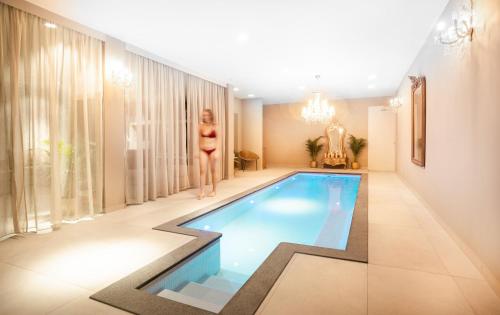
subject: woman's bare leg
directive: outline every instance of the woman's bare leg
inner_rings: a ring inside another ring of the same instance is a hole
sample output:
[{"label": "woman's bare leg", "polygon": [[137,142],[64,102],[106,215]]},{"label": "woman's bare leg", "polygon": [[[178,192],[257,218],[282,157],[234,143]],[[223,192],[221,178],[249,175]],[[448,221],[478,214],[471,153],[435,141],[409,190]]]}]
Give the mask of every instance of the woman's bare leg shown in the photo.
[{"label": "woman's bare leg", "polygon": [[208,157],[206,153],[204,151],[200,150],[200,158],[199,162],[200,170],[200,191],[198,197],[198,199],[202,199],[204,196],[204,189],[206,178],[206,170],[208,162]]},{"label": "woman's bare leg", "polygon": [[212,190],[209,194],[210,197],[212,197],[216,195],[216,185],[217,181],[216,168],[216,164],[217,160],[214,154],[212,154],[212,155],[208,157],[209,161],[211,174],[212,184]]}]

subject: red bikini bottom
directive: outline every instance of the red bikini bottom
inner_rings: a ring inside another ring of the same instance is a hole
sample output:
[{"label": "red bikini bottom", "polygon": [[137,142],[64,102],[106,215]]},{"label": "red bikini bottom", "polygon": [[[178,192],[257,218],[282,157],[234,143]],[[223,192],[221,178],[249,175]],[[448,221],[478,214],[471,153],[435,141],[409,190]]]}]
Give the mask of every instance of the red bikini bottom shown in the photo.
[{"label": "red bikini bottom", "polygon": [[205,152],[208,156],[216,150],[215,148],[211,149],[200,149]]}]

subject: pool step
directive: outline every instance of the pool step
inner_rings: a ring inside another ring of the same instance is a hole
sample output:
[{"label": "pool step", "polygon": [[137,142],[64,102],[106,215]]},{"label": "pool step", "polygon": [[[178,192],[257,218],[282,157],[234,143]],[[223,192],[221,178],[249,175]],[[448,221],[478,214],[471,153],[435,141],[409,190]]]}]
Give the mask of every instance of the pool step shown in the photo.
[{"label": "pool step", "polygon": [[238,283],[242,285],[248,280],[248,276],[237,272],[231,271],[227,269],[220,269],[220,270],[217,274],[217,276],[221,277],[228,280],[232,282]]},{"label": "pool step", "polygon": [[166,289],[157,294],[160,296],[172,300],[216,313],[220,312],[225,305],[242,286],[248,278],[246,275],[224,269],[221,269],[219,273],[216,275],[209,276],[203,283],[190,282],[186,285],[178,292]]},{"label": "pool step", "polygon": [[219,290],[233,294],[237,292],[242,286],[242,284],[237,282],[234,282],[219,276],[211,276],[205,280],[202,284],[204,286],[215,289]]},{"label": "pool step", "polygon": [[218,305],[220,308],[219,310],[230,300],[233,295],[232,293],[226,292],[221,290],[208,287],[194,282],[190,282],[184,287],[179,291],[179,293],[195,298],[205,301],[212,304]]},{"label": "pool step", "polygon": [[340,212],[331,212],[325,221],[323,226],[314,244],[316,246],[333,248],[342,249],[342,247],[346,246],[347,238],[344,239],[344,233],[341,232],[344,231],[346,223],[349,221],[348,217],[352,216],[352,212],[344,211]]},{"label": "pool step", "polygon": [[207,310],[212,312],[217,313],[221,310],[224,305],[220,305],[216,304],[200,299],[179,293],[171,290],[166,289],[157,294],[159,296],[181,303],[190,305],[198,308]]}]

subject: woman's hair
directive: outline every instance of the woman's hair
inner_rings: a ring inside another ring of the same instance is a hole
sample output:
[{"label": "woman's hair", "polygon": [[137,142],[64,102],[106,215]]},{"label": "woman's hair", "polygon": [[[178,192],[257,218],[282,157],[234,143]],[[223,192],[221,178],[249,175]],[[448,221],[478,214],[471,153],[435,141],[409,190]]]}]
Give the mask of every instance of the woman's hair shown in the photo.
[{"label": "woman's hair", "polygon": [[210,115],[211,123],[215,123],[213,111],[211,109],[205,108],[204,110],[203,108],[202,114],[206,112],[207,113]]}]

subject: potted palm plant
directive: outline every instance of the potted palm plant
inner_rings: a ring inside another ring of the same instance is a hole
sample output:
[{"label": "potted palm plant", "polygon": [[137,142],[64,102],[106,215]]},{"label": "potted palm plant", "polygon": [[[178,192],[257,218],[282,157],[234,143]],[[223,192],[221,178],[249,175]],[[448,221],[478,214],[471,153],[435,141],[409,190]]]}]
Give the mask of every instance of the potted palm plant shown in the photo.
[{"label": "potted palm plant", "polygon": [[351,165],[352,169],[359,169],[360,167],[358,160],[358,157],[363,148],[367,145],[366,140],[362,138],[356,138],[355,136],[351,135],[350,134],[349,141],[349,145],[354,157]]},{"label": "potted palm plant", "polygon": [[311,158],[310,165],[311,168],[316,168],[317,166],[317,157],[319,153],[322,149],[323,148],[323,144],[318,143],[322,136],[320,136],[313,140],[309,139],[306,142],[306,149],[309,154],[310,158]]}]

